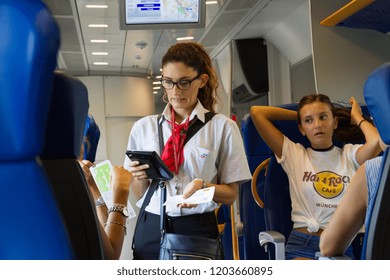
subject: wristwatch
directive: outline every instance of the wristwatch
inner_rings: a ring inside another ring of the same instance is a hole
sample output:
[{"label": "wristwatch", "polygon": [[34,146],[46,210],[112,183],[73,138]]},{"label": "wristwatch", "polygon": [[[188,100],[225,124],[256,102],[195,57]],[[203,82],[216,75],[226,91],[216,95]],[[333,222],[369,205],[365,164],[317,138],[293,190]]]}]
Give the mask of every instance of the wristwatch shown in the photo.
[{"label": "wristwatch", "polygon": [[128,209],[125,205],[119,204],[114,204],[108,209],[108,213],[113,212],[120,212],[123,216],[127,218],[129,217],[129,213]]}]

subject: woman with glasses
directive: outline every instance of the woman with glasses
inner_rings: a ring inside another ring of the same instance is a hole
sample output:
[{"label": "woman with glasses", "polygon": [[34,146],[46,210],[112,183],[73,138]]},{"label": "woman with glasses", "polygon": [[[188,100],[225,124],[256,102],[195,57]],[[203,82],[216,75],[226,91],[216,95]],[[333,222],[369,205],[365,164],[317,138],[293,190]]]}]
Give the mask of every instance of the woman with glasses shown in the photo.
[{"label": "woman with glasses", "polygon": [[[165,163],[174,174],[174,178],[166,184],[167,198],[178,195],[188,198],[196,191],[211,186],[215,187],[215,193],[211,202],[196,205],[183,203],[179,205],[167,206],[166,210],[168,218],[166,225],[168,231],[182,234],[195,235],[211,238],[218,238],[219,234],[214,211],[219,203],[228,205],[233,203],[237,196],[239,183],[251,179],[251,174],[248,166],[240,132],[235,122],[221,114],[215,114],[215,108],[217,101],[218,80],[210,58],[203,47],[196,43],[188,42],[172,45],[162,59],[162,76],[161,83],[164,89],[164,100],[167,104],[158,122],[158,115],[144,117],[135,123],[130,134],[127,149],[132,150],[157,151]],[[134,259],[158,259],[160,244],[160,190],[156,189],[146,206],[145,211],[141,212],[135,229],[133,247]],[[150,181],[145,172],[148,167],[126,158],[125,166],[133,174],[134,179],[132,187],[134,192],[140,199],[137,204],[140,208],[146,196]],[[186,142],[187,132],[195,122],[200,122],[204,125]],[[161,155],[159,141],[158,128],[161,124],[163,147]]]}]

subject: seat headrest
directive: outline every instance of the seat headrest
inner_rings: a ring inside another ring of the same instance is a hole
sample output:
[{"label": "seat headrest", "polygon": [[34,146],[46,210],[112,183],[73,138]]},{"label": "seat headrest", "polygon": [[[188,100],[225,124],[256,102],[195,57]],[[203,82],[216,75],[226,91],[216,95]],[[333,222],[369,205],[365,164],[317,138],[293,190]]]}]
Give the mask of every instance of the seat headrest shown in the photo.
[{"label": "seat headrest", "polygon": [[[268,146],[261,137],[257,131],[253,123],[252,118],[248,117],[242,121],[241,128],[243,135],[243,139],[245,150],[247,155],[272,155],[273,153]],[[301,134],[298,129],[298,125],[297,121],[287,121],[273,121],[274,125],[285,135],[290,139],[295,142],[299,142],[305,146],[310,146],[308,139]],[[298,103],[291,103],[289,104],[278,105],[278,107],[291,110],[298,110]]]},{"label": "seat headrest", "polygon": [[244,145],[246,153],[247,156],[258,155],[268,155],[272,152],[270,150],[261,137],[257,131],[251,118],[248,114],[246,118],[242,120],[241,125],[241,130],[242,132]]},{"label": "seat headrest", "polygon": [[[45,127],[51,96],[52,83],[59,43],[59,30],[52,16],[42,3],[34,3],[37,1],[26,1],[22,2],[9,0],[1,2],[0,17],[1,32],[0,49],[0,132],[0,160],[16,160],[30,158],[34,158],[42,152]],[[32,20],[30,15],[38,15]]]},{"label": "seat headrest", "polygon": [[390,144],[390,116],[389,112],[390,104],[390,63],[385,63],[376,69],[370,74],[365,83],[364,88],[364,97],[369,111],[372,117],[380,135],[384,143]]},{"label": "seat headrest", "polygon": [[78,158],[80,152],[83,136],[85,123],[88,113],[89,106],[87,89],[83,83],[79,80],[61,73],[55,73],[52,101],[50,106],[49,119],[47,125],[45,145],[44,150],[40,157],[43,159],[73,158]]}]

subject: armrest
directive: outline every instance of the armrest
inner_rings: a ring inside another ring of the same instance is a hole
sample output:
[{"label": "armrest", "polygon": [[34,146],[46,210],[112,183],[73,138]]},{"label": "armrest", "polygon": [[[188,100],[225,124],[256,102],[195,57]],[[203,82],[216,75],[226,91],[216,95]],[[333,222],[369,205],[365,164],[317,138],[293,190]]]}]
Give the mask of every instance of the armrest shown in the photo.
[{"label": "armrest", "polygon": [[259,241],[261,246],[264,247],[264,248],[267,253],[267,247],[269,243],[273,243],[275,246],[275,259],[280,260],[284,260],[285,258],[285,237],[281,233],[274,231],[265,231],[259,233]]},{"label": "armrest", "polygon": [[345,255],[333,256],[328,257],[322,256],[320,252],[317,252],[315,256],[317,258],[315,259],[322,260],[352,260],[351,258]]}]

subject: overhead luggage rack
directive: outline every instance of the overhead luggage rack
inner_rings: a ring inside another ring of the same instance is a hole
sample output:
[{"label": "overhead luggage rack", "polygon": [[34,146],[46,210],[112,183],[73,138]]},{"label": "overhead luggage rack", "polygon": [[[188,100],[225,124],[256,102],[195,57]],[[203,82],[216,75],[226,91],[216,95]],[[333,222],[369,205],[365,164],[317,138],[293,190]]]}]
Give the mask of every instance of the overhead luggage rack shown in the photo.
[{"label": "overhead luggage rack", "polygon": [[321,25],[326,26],[341,26],[355,28],[360,28],[373,29],[383,33],[387,33],[390,32],[390,2],[387,0],[353,0],[339,9],[320,22]]}]

